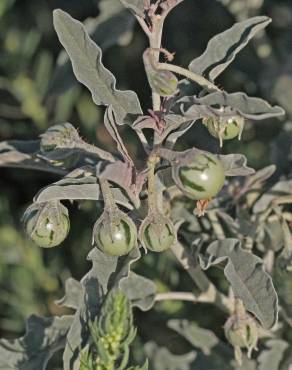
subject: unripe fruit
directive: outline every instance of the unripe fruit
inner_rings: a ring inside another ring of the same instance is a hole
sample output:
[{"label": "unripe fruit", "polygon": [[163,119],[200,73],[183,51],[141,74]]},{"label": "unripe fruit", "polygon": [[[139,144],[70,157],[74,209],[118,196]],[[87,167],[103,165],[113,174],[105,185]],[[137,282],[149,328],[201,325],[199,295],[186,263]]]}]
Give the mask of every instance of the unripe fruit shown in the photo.
[{"label": "unripe fruit", "polygon": [[142,223],[139,232],[141,242],[145,248],[155,252],[161,252],[169,249],[176,239],[176,235],[174,227],[172,223],[168,218],[163,215],[159,213],[150,213]]},{"label": "unripe fruit", "polygon": [[208,199],[214,197],[223,187],[225,180],[225,175],[223,165],[214,155],[202,153],[195,156],[193,161],[186,166],[181,166],[178,170],[179,182],[175,175],[174,177],[175,182],[182,192],[191,198],[197,200]]},{"label": "unripe fruit", "polygon": [[222,147],[223,140],[230,140],[236,137],[240,139],[244,124],[244,118],[238,115],[227,118],[219,117],[218,119],[210,117],[210,118],[203,119],[203,122],[206,126],[210,134],[214,137],[220,139],[220,144]]},{"label": "unripe fruit", "polygon": [[109,215],[106,210],[101,217],[97,221],[94,227],[93,235],[94,241],[100,250],[110,255],[115,256],[120,256],[128,254],[137,244],[137,232],[136,227],[134,223],[127,215],[122,212],[118,210],[114,215]]},{"label": "unripe fruit", "polygon": [[51,202],[39,204],[36,203],[29,207],[24,214],[23,219],[26,232],[31,239],[39,246],[45,248],[52,248],[62,243],[69,233],[70,223],[67,208],[57,201],[58,202]]},{"label": "unripe fruit", "polygon": [[253,318],[246,314],[244,317],[239,318],[235,316],[231,316],[227,321],[224,326],[225,335],[228,340],[233,347],[245,348],[249,350],[256,348],[258,337],[258,331],[257,326]]},{"label": "unripe fruit", "polygon": [[172,72],[164,70],[158,70],[158,71],[153,74],[154,75],[149,76],[149,82],[151,87],[153,91],[160,95],[160,96],[165,97],[171,96],[175,94],[177,90],[178,84],[178,80],[174,74]]}]

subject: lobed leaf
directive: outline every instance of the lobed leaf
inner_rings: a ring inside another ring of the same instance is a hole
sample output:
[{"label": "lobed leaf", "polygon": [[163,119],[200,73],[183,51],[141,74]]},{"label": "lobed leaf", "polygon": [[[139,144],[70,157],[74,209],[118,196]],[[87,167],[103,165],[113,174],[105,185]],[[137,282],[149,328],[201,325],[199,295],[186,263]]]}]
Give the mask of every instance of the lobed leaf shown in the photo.
[{"label": "lobed leaf", "polygon": [[[229,94],[223,91],[211,93],[201,98],[190,98],[190,101],[192,101],[196,104],[209,107],[227,107],[232,108],[233,113],[235,112],[246,118],[254,120],[260,120],[284,115],[285,111],[281,107],[277,106],[272,106],[268,103],[262,99],[248,96],[244,93],[240,92],[234,93]],[[189,111],[185,112],[187,117]]]},{"label": "lobed leaf", "polygon": [[102,54],[101,49],[92,41],[82,23],[74,19],[64,11],[58,9],[54,11],[54,25],[60,41],[67,52],[71,60],[74,72],[78,80],[90,90],[94,102],[98,105],[112,105],[118,125],[126,123],[131,124],[142,112],[139,101],[136,94],[132,91],[121,91],[116,89],[116,82],[115,78],[110,71],[105,68],[102,63]]},{"label": "lobed leaf", "polygon": [[276,323],[278,315],[278,299],[271,277],[265,271],[262,259],[242,249],[240,240],[234,239],[226,239],[224,240],[216,241],[210,244],[206,252],[207,258],[200,257],[200,262],[203,269],[207,269],[211,266],[227,260],[227,263],[224,269],[224,273],[231,285],[235,296],[242,300],[246,309],[255,315],[260,321],[264,328],[269,329]]},{"label": "lobed leaf", "polygon": [[124,292],[133,305],[139,308],[143,311],[147,311],[147,310],[151,309],[154,304],[156,291],[156,285],[150,280],[133,272],[130,272],[128,277],[121,280],[119,286],[123,293]]},{"label": "lobed leaf", "polygon": [[190,63],[189,68],[191,71],[200,75],[204,75],[208,79],[213,80],[221,74],[228,66],[232,62],[239,51],[242,50],[255,35],[259,31],[266,27],[271,21],[271,19],[265,16],[257,16],[237,23],[227,30],[213,37],[208,43],[206,51],[199,57],[195,59]]}]

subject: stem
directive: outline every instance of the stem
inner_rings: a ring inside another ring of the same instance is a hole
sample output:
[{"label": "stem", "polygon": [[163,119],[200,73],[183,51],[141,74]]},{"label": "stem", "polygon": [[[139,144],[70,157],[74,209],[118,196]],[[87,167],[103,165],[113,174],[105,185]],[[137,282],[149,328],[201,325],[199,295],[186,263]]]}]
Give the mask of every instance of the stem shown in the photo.
[{"label": "stem", "polygon": [[204,272],[202,271],[200,267],[194,260],[180,243],[172,245],[171,249],[173,253],[182,266],[188,273],[191,278],[202,292],[200,295],[200,301],[213,303],[224,312],[229,314],[231,311],[231,306],[228,297],[218,291],[212,282],[208,278]]},{"label": "stem", "polygon": [[106,179],[102,178],[99,178],[99,181],[103,198],[104,200],[104,208],[108,210],[110,214],[111,213],[114,213],[117,208],[109,183]]},{"label": "stem", "polygon": [[160,293],[156,294],[155,299],[156,302],[160,301],[169,300],[190,301],[188,302],[198,302],[198,300],[196,296],[192,293],[186,292],[168,292],[164,293]]},{"label": "stem", "polygon": [[208,89],[210,91],[221,91],[217,86],[202,76],[192,72],[188,70],[178,66],[166,63],[157,63],[156,67],[161,70],[167,70],[183,76],[195,82],[201,86]]},{"label": "stem", "polygon": [[152,211],[157,209],[157,201],[158,203],[157,196],[155,180],[155,167],[158,162],[159,162],[159,157],[155,155],[150,155],[148,161],[148,202],[149,210]]},{"label": "stem", "polygon": [[[159,64],[159,60],[161,44],[162,37],[163,23],[157,16],[153,16],[153,29],[152,33],[149,37],[150,49],[154,49],[153,54],[153,61],[155,64]],[[155,92],[152,92],[152,96],[153,110],[154,112],[160,110],[161,101],[160,98],[159,94]]]}]

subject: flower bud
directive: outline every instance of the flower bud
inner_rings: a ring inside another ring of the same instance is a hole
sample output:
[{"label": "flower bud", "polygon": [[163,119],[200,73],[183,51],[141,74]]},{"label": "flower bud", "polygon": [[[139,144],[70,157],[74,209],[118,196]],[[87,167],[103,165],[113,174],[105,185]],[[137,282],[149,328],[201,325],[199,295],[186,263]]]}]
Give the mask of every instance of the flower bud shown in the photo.
[{"label": "flower bud", "polygon": [[151,87],[153,91],[160,95],[160,96],[165,97],[171,96],[175,94],[177,90],[178,84],[178,80],[174,74],[172,72],[164,70],[158,70],[158,71],[153,74],[154,75],[149,76],[149,82]]},{"label": "flower bud", "polygon": [[144,248],[156,252],[161,252],[169,249],[176,239],[176,234],[175,229],[171,221],[161,213],[155,213],[153,212],[148,215],[142,223],[140,227],[139,234],[140,240]]},{"label": "flower bud", "polygon": [[69,233],[70,223],[67,208],[58,201],[51,201],[53,202],[39,203],[33,203],[25,212],[23,218],[24,226],[27,234],[35,243],[41,247],[46,248],[54,247],[62,243]]},{"label": "flower bud", "polygon": [[137,230],[135,225],[133,221],[123,212],[117,209],[115,212],[110,212],[105,210],[104,212],[94,225],[93,235],[93,239],[96,244],[100,250],[110,255],[115,256],[120,256],[128,254],[137,244]]}]

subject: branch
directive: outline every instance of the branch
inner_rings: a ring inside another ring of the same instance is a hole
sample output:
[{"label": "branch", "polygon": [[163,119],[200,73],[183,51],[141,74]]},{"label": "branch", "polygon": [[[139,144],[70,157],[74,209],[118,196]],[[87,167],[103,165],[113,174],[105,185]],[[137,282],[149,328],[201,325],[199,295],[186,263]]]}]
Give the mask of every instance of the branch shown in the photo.
[{"label": "branch", "polygon": [[194,303],[198,302],[198,298],[192,293],[186,292],[167,292],[165,293],[159,293],[155,296],[155,300],[156,302],[160,301],[169,300],[174,300],[185,301],[194,302]]},{"label": "branch", "polygon": [[198,301],[203,302],[213,303],[224,312],[229,314],[232,310],[229,298],[217,290],[215,286],[209,279],[194,259],[189,254],[181,244],[177,243],[171,247],[173,253],[182,266],[188,273],[191,278],[202,292],[198,298]]}]

